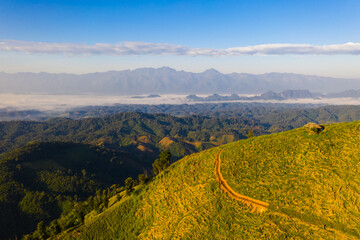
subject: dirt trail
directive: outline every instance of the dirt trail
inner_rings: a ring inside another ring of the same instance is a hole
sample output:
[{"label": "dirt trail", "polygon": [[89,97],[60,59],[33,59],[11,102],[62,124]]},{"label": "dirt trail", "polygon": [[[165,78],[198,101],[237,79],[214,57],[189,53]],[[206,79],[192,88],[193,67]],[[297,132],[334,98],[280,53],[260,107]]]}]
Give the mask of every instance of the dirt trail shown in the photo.
[{"label": "dirt trail", "polygon": [[268,203],[257,200],[243,195],[241,195],[236,192],[228,185],[226,181],[223,177],[220,171],[221,159],[220,157],[222,150],[218,152],[216,160],[215,170],[215,174],[217,179],[220,183],[221,184],[221,188],[228,194],[228,196],[238,201],[240,201],[252,208],[252,212],[255,212],[260,213],[267,210],[269,205]]},{"label": "dirt trail", "polygon": [[[217,179],[220,183],[222,188],[228,195],[231,198],[246,204],[251,208],[253,212],[261,213],[268,210],[269,204],[265,202],[251,198],[247,196],[241,195],[236,192],[228,185],[226,181],[223,177],[220,171],[221,159],[220,157],[222,150],[217,153],[215,169],[215,174]],[[310,227],[315,226],[320,226],[322,229],[323,225],[321,224],[314,224],[296,216],[295,217],[285,213],[272,211],[272,214],[286,218],[291,218],[296,224],[300,224],[304,226]],[[357,239],[356,237],[350,236],[345,232],[341,229],[327,227],[327,231],[335,234],[335,239]]]}]

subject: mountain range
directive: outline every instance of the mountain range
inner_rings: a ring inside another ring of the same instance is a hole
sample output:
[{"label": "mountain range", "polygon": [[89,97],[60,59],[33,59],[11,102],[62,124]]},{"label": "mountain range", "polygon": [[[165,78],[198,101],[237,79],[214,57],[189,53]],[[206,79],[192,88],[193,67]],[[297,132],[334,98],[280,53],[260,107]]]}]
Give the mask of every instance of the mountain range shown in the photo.
[{"label": "mountain range", "polygon": [[360,98],[360,90],[355,90],[350,90],[334,93],[323,94],[319,93],[313,93],[308,90],[288,90],[282,91],[278,93],[273,91],[268,91],[259,95],[247,97],[248,96],[240,96],[236,94],[229,95],[220,95],[215,93],[206,97],[200,97],[196,95],[188,95],[186,98],[193,101],[230,101],[245,100],[249,101],[260,100],[278,100],[295,99],[314,98],[312,99],[323,98]]},{"label": "mountain range", "polygon": [[195,73],[182,71],[178,71],[168,67],[161,68],[141,68],[133,70],[100,72],[83,74],[53,73],[31,73],[27,72],[21,73],[8,73],[0,72],[0,93],[32,93],[65,94],[83,94],[87,93],[98,94],[114,94],[118,95],[141,94],[207,94],[216,92],[219,93],[262,93],[268,91],[283,91],[289,89],[305,89],[312,91],[325,93],[334,92],[345,91],[349,89],[360,89],[360,79],[346,79],[305,75],[290,73],[269,73],[257,75],[253,74],[239,73],[223,74],[214,69],[210,69],[200,73]]}]

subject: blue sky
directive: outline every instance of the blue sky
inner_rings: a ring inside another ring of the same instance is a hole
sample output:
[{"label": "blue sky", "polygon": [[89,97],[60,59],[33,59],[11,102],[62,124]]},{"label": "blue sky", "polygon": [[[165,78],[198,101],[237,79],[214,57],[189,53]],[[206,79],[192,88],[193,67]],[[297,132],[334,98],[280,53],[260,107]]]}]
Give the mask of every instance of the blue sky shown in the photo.
[{"label": "blue sky", "polygon": [[[154,67],[169,66],[179,70],[199,72],[211,67],[225,73],[234,72],[263,73],[268,72],[290,72],[340,77],[360,78],[360,0],[285,0],[272,1],[268,0],[228,1],[201,0],[193,1],[107,1],[78,1],[74,0],[46,1],[19,1],[1,0],[0,5],[0,71],[9,72],[20,72],[24,71],[37,72],[64,72],[81,73],[99,71],[131,69],[142,67]],[[350,42],[354,44],[345,45]]]}]

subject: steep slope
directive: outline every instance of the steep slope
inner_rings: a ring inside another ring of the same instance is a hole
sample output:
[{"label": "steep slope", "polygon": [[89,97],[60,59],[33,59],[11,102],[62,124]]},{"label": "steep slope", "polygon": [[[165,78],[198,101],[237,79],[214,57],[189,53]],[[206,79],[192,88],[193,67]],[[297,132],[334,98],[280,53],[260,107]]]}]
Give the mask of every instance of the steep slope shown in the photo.
[{"label": "steep slope", "polygon": [[215,171],[215,173],[216,177],[220,184],[221,189],[223,189],[225,193],[226,192],[229,197],[241,202],[249,206],[253,211],[254,212],[261,213],[267,210],[268,210],[269,204],[247,196],[239,194],[230,187],[227,182],[224,178],[221,172],[221,155],[222,151],[219,151],[216,158]]},{"label": "steep slope", "polygon": [[360,151],[359,140],[360,124],[358,122],[336,124],[327,126],[322,134],[310,134],[306,131],[295,130],[285,133],[248,140],[247,144],[228,144],[222,153],[223,177],[228,180],[230,186],[246,195],[250,194],[257,199],[263,199],[270,203],[270,208],[275,211],[284,213],[311,223],[351,234],[358,237],[360,232],[359,216],[360,210],[359,200],[360,188],[360,178],[358,174],[360,167]]},{"label": "steep slope", "polygon": [[54,142],[42,142],[29,144],[17,150],[0,156],[0,239],[19,238],[22,234],[34,231],[38,222],[43,221],[48,222],[69,211],[77,201],[86,199],[97,191],[108,187],[114,184],[122,184],[127,177],[134,176],[142,172],[142,165],[137,162],[128,154],[86,144]]},{"label": "steep slope", "polygon": [[[263,136],[236,142],[188,156],[172,165],[149,184],[138,188],[131,196],[123,198],[106,211],[86,221],[84,225],[59,235],[57,239],[283,239],[287,238],[298,239],[356,239],[360,237],[360,178],[358,174],[360,170],[360,133],[360,122],[327,125],[322,133],[314,134],[302,128],[282,133]],[[244,203],[231,198],[221,189],[215,173],[216,161],[220,153],[221,162],[221,174],[231,188],[239,194],[268,203],[268,209],[260,214],[255,212]]]}]

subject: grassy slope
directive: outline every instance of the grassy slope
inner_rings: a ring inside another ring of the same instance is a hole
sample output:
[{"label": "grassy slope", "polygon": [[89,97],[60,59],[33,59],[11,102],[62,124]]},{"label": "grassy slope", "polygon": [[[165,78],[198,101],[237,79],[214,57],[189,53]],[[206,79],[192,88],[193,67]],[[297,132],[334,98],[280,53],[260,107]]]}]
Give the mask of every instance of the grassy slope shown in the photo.
[{"label": "grassy slope", "polygon": [[[309,135],[303,128],[284,133],[244,140],[188,156],[174,164],[147,186],[140,188],[130,197],[124,198],[100,215],[89,220],[75,231],[60,235],[61,239],[223,239],[283,239],[289,237],[293,239],[339,239],[359,237],[359,203],[359,179],[356,174],[360,166],[358,159],[360,152],[356,143],[359,139],[360,122],[330,125],[319,135]],[[270,209],[261,215],[253,213],[246,206],[227,197],[220,189],[214,174],[215,157],[220,148],[224,149],[222,155],[222,174],[231,187],[240,193],[270,203]]]},{"label": "grassy slope", "polygon": [[324,226],[348,233],[360,238],[360,178],[359,174],[360,168],[360,133],[360,126],[359,122],[328,125],[323,133],[316,135],[309,135],[305,128],[258,138],[227,145],[224,150],[222,157],[222,170],[224,178],[228,180],[229,185],[239,193],[269,202],[272,209],[278,211],[283,212],[320,226]]}]

